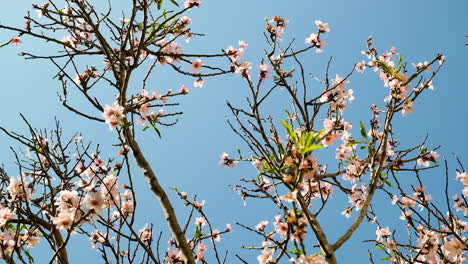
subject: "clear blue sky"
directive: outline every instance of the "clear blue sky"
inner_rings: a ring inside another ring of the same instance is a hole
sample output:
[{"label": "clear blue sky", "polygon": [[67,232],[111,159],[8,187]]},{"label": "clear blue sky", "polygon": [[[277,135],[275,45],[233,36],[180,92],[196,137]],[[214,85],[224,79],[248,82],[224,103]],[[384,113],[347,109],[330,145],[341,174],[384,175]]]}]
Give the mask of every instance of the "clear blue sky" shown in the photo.
[{"label": "clear blue sky", "polygon": [[[190,12],[195,31],[206,34],[204,38],[192,40],[186,49],[204,52],[216,52],[242,40],[249,43],[245,58],[257,65],[266,46],[262,35],[265,17],[280,16],[290,19],[290,25],[285,32],[285,41],[295,38],[297,47],[303,47],[303,39],[315,30],[314,19],[330,23],[331,31],[323,40],[329,44],[322,54],[306,55],[304,62],[307,72],[319,75],[324,74],[324,66],[329,57],[334,56],[331,72],[343,75],[351,69],[354,63],[365,58],[360,54],[368,37],[373,35],[376,46],[381,52],[394,46],[411,62],[430,60],[439,52],[446,56],[446,64],[434,81],[435,90],[424,94],[415,107],[415,113],[397,122],[398,139],[406,146],[419,143],[428,133],[430,146],[443,145],[439,153],[449,156],[455,152],[463,160],[468,160],[466,133],[468,127],[466,101],[468,90],[466,86],[468,47],[464,46],[468,32],[468,2],[464,0],[441,1],[429,0],[360,1],[338,0],[323,1],[305,0],[284,1],[274,0],[203,0],[203,6]],[[233,224],[234,232],[223,237],[223,247],[229,250],[231,257],[237,253],[256,263],[255,254],[238,248],[242,245],[261,244],[261,238],[253,236],[234,224],[238,222],[253,225],[265,219],[272,222],[276,213],[269,205],[251,201],[244,207],[237,194],[226,186],[237,184],[241,178],[254,176],[255,170],[246,164],[234,169],[227,169],[218,165],[220,152],[234,153],[238,147],[245,149],[241,141],[228,127],[224,120],[228,113],[225,100],[241,103],[247,95],[247,88],[239,77],[208,79],[203,89],[193,88],[190,95],[181,99],[184,114],[175,128],[163,129],[162,141],[149,134],[143,141],[144,149],[165,187],[175,186],[206,201],[206,209],[217,229],[223,229],[226,222]],[[22,48],[8,47],[0,50],[0,89],[3,100],[0,106],[0,126],[26,133],[26,129],[18,117],[21,112],[38,128],[52,127],[55,115],[62,123],[67,134],[81,132],[84,139],[103,144],[104,150],[113,155],[116,150],[108,146],[113,135],[106,126],[83,120],[62,108],[56,95],[60,88],[59,82],[50,79],[54,73],[47,61],[26,61],[16,55],[20,51],[44,51],[45,45],[25,37]],[[354,123],[369,118],[369,107],[373,102],[382,106],[385,91],[376,75],[369,71],[363,75],[355,74],[350,80],[357,99],[349,106],[347,119]],[[338,254],[341,263],[367,263],[367,250],[373,245],[361,244],[362,240],[375,238],[374,230],[363,227],[356,238]],[[156,229],[167,231],[166,225],[162,220],[156,200],[148,191],[144,181],[139,180],[139,191],[141,223],[153,221]],[[0,23],[23,27],[22,17],[30,7],[28,1],[9,1],[1,5]],[[13,177],[17,172],[9,146],[17,146],[1,133],[0,138],[0,161]],[[71,254],[74,263],[96,263],[97,252],[91,251],[88,241],[74,241],[78,247]],[[182,83],[192,83],[187,78],[156,72],[155,89],[179,88]],[[338,214],[347,204],[343,203],[335,212],[321,218],[328,223],[324,227],[336,237],[335,229],[348,221]],[[433,183],[429,188],[437,192],[442,169],[428,174],[426,179]],[[388,225],[397,221],[398,215],[384,215]],[[1,30],[0,39],[4,41],[15,35]],[[180,215],[185,215],[185,209],[175,200]],[[232,257],[228,263],[238,263]],[[113,95],[109,95],[109,105],[112,101]]]}]

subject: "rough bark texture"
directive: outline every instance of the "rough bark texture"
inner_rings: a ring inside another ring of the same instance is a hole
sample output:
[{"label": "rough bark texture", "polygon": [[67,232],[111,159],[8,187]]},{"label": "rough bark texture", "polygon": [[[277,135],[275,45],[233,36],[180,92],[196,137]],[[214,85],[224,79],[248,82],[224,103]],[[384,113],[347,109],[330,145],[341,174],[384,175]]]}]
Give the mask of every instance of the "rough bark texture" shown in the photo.
[{"label": "rough bark texture", "polygon": [[142,170],[145,177],[152,191],[158,198],[167,222],[176,241],[178,248],[183,252],[185,264],[195,264],[192,250],[188,244],[185,235],[180,226],[176,216],[175,211],[166,193],[160,184],[150,165],[144,156],[138,144],[134,139],[129,128],[127,127],[123,131],[129,146],[138,165]]}]

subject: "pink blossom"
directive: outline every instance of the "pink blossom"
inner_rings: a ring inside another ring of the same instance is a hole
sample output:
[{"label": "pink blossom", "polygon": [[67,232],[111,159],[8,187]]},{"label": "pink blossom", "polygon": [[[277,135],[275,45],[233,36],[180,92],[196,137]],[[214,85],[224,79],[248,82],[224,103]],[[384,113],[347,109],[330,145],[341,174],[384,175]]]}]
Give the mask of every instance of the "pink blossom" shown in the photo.
[{"label": "pink blossom", "polygon": [[17,36],[13,37],[11,40],[11,44],[17,46],[15,47],[20,47],[23,42],[21,38]]},{"label": "pink blossom", "polygon": [[68,47],[76,48],[76,39],[71,36],[66,36],[62,38],[61,42],[65,44]]},{"label": "pink blossom", "polygon": [[376,230],[377,240],[382,241],[382,238],[386,238],[390,236],[391,234],[390,230],[389,232],[389,227],[385,227],[387,228],[381,228]]},{"label": "pink blossom", "polygon": [[407,220],[411,219],[412,213],[414,212],[407,210],[403,211],[402,210],[402,214],[399,218],[402,220]]},{"label": "pink blossom", "polygon": [[273,248],[265,248],[262,252],[262,254],[257,257],[259,264],[267,264],[272,262],[273,260],[273,255],[275,251]]},{"label": "pink blossom", "polygon": [[244,61],[237,67],[235,72],[240,74],[244,74],[248,73],[248,70],[252,68],[252,67],[251,63],[247,61]]},{"label": "pink blossom", "polygon": [[197,201],[196,201],[193,203],[195,207],[195,208],[199,210],[203,208],[205,204],[205,200],[203,200],[202,203],[200,203]]},{"label": "pink blossom", "polygon": [[255,230],[262,231],[265,229],[269,222],[264,220],[262,221],[257,225],[256,226],[255,228],[257,229]]},{"label": "pink blossom", "polygon": [[187,26],[191,24],[192,23],[192,19],[186,16],[184,16],[179,19],[180,23],[184,26]]},{"label": "pink blossom", "polygon": [[196,260],[198,261],[202,261],[204,260],[204,256],[205,252],[208,248],[208,246],[202,242],[198,245],[196,252]]},{"label": "pink blossom", "polygon": [[143,228],[139,230],[140,236],[141,241],[144,243],[148,242],[152,240],[152,231],[151,229],[147,227],[147,223]]},{"label": "pink blossom", "polygon": [[16,215],[16,213],[8,208],[9,207],[4,207],[0,206],[0,228],[4,226],[8,221],[8,220],[13,219]]},{"label": "pink blossom", "polygon": [[231,168],[235,167],[235,166],[238,162],[237,160],[229,159],[229,155],[225,152],[223,152],[220,157],[221,158],[220,165],[225,166]]},{"label": "pink blossom", "polygon": [[101,215],[104,208],[104,200],[102,196],[101,192],[89,192],[85,197],[83,202],[87,209],[88,208],[90,210],[94,210],[94,213],[98,214],[96,215]]},{"label": "pink blossom", "polygon": [[468,174],[465,172],[456,172],[456,179],[460,180],[460,181],[463,185],[464,186],[463,193],[464,196],[468,196]]},{"label": "pink blossom", "polygon": [[94,37],[94,34],[89,32],[83,31],[79,31],[77,32],[76,33],[76,34],[79,38],[80,39],[90,42],[93,41]]},{"label": "pink blossom", "polygon": [[421,88],[425,88],[431,90],[435,89],[434,88],[432,81],[433,80],[429,80],[429,81],[423,84],[421,84]]},{"label": "pink blossom", "polygon": [[106,240],[106,235],[101,233],[99,230],[96,230],[91,233],[89,238],[91,245],[92,248],[98,248],[97,243],[104,243]]},{"label": "pink blossom", "polygon": [[9,186],[8,184],[7,190],[13,200],[17,200],[17,199],[29,201],[31,194],[31,192],[28,187],[28,183],[26,183],[22,177],[17,179],[18,178],[10,177],[9,182]]},{"label": "pink blossom", "polygon": [[306,156],[308,157],[305,157],[301,164],[300,163],[299,169],[304,171],[303,177],[307,179],[314,179],[315,175],[319,170],[318,160],[310,155]]},{"label": "pink blossom", "polygon": [[413,67],[415,67],[417,71],[424,69],[425,67],[425,71],[431,71],[430,66],[429,68],[429,64],[426,60],[424,63],[420,62],[418,64],[412,63]]},{"label": "pink blossom", "polygon": [[281,236],[279,237],[284,238],[288,237],[288,232],[289,228],[287,223],[282,222],[280,218],[277,218],[277,220],[274,224],[275,232],[276,232]]},{"label": "pink blossom", "polygon": [[58,215],[59,216],[53,217],[51,217],[52,222],[53,222],[57,229],[62,230],[69,230],[71,229],[73,224],[77,224],[74,221],[79,219],[81,214],[79,212],[76,208],[71,208],[67,210],[61,210]]},{"label": "pink blossom", "polygon": [[453,237],[450,241],[441,246],[441,248],[445,256],[450,262],[457,263],[457,259],[461,260],[462,259],[458,257],[462,257],[466,248],[465,243],[461,241],[457,238]]},{"label": "pink blossom", "polygon": [[107,105],[105,106],[102,116],[107,119],[105,121],[109,126],[110,130],[112,130],[122,123],[122,121],[125,116],[124,113],[124,108],[121,106],[116,102],[111,106]]},{"label": "pink blossom", "polygon": [[424,155],[420,158],[417,159],[417,164],[420,165],[427,167],[429,167],[431,161],[432,162],[436,162],[436,159],[438,159],[440,155],[433,151],[431,151],[431,152]]},{"label": "pink blossom", "polygon": [[216,229],[212,231],[211,235],[214,241],[219,242],[221,241],[221,238],[219,230]]},{"label": "pink blossom", "polygon": [[202,88],[204,84],[204,83],[206,80],[201,78],[200,78],[196,80],[195,80],[193,84],[194,87],[197,87]]},{"label": "pink blossom", "polygon": [[166,255],[164,259],[167,263],[168,264],[176,264],[183,263],[182,258],[182,253],[179,249],[175,249],[173,250],[169,250]]},{"label": "pink blossom", "polygon": [[186,0],[184,3],[184,8],[194,7],[195,6],[199,7],[202,3],[202,0]]},{"label": "pink blossom", "polygon": [[298,261],[297,261],[294,263],[301,264],[328,264],[328,263],[323,255],[312,255],[309,257],[308,257],[304,255],[300,255]]},{"label": "pink blossom", "polygon": [[245,41],[240,40],[238,43],[239,44],[239,48],[244,49],[245,49],[249,46],[248,45]]},{"label": "pink blossom", "polygon": [[328,23],[323,23],[323,22],[319,20],[315,20],[315,24],[318,28],[320,33],[326,33],[330,32],[330,27],[329,29]]},{"label": "pink blossom", "polygon": [[200,72],[203,65],[202,60],[200,59],[196,59],[192,61],[192,66],[191,64],[192,71],[198,73]]},{"label": "pink blossom", "polygon": [[279,197],[280,199],[286,202],[291,203],[297,200],[297,192],[290,192],[287,194]]},{"label": "pink blossom", "polygon": [[408,114],[410,114],[414,112],[413,110],[414,104],[412,101],[407,99],[406,101],[405,99],[405,104],[403,106],[402,111],[402,115],[405,116]]},{"label": "pink blossom", "polygon": [[238,49],[236,49],[231,46],[226,49],[226,53],[230,59],[232,63],[235,63],[241,59],[243,55],[243,50],[242,48]]},{"label": "pink blossom", "polygon": [[355,67],[355,68],[357,71],[363,73],[366,68],[366,64],[364,60],[362,61],[357,63]]},{"label": "pink blossom", "polygon": [[158,42],[158,45],[162,47],[161,52],[169,56],[164,57],[159,61],[161,65],[163,65],[167,62],[168,63],[178,62],[181,60],[176,56],[170,56],[173,55],[177,55],[182,53],[182,47],[181,45],[177,43],[172,41],[172,42],[167,43],[164,41],[160,41],[162,42]]},{"label": "pink blossom", "polygon": [[180,92],[180,93],[184,94],[188,94],[189,93],[189,89],[184,85],[182,85],[179,90]]},{"label": "pink blossom", "polygon": [[413,201],[415,200],[406,196],[404,196],[400,201],[404,206],[405,207],[409,207],[407,208],[413,207],[416,203],[416,201]]},{"label": "pink blossom", "polygon": [[335,141],[339,138],[339,135],[335,133],[333,133],[323,138],[322,143],[325,147],[330,146],[328,145],[333,145]]},{"label": "pink blossom", "polygon": [[347,218],[348,218],[352,215],[351,214],[353,207],[349,206],[345,208],[346,209],[342,211],[341,214],[343,215]]},{"label": "pink blossom", "polygon": [[205,218],[201,217],[197,217],[195,220],[195,225],[200,226],[204,226],[206,225],[206,221]]},{"label": "pink blossom", "polygon": [[263,80],[267,79],[269,77],[268,74],[270,71],[269,66],[265,64],[263,64],[258,67],[258,68],[260,71],[260,79]]},{"label": "pink blossom", "polygon": [[320,53],[322,52],[322,48],[328,45],[327,43],[321,41],[318,35],[314,33],[311,33],[309,37],[305,39],[305,43],[310,44],[315,44],[316,48],[316,53]]},{"label": "pink blossom", "polygon": [[442,65],[445,61],[446,56],[443,55],[439,57],[438,61],[439,65]]},{"label": "pink blossom", "polygon": [[49,3],[44,3],[40,5],[39,4],[39,8],[37,11],[36,9],[37,15],[39,18],[46,14],[47,12],[47,8],[49,5]]}]

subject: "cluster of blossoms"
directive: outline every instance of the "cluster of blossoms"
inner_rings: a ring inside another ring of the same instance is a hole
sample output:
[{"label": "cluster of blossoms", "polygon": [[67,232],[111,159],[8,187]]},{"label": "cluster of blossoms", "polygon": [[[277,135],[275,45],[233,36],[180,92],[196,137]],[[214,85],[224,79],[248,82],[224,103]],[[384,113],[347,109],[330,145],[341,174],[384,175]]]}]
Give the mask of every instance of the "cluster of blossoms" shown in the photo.
[{"label": "cluster of blossoms", "polygon": [[[256,89],[249,72],[253,64],[241,60],[243,49],[236,50],[231,48],[228,54],[233,65],[232,69],[247,79],[252,95],[247,108],[230,107],[237,122],[237,127],[230,124],[234,131],[242,137],[251,150],[252,159],[243,159],[241,152],[238,159],[230,158],[226,153],[222,153],[220,165],[232,167],[239,161],[250,160],[259,173],[255,179],[244,179],[244,181],[253,184],[254,188],[241,186],[231,187],[240,194],[243,200],[248,197],[263,198],[273,201],[284,213],[284,218],[278,217],[274,223],[274,231],[270,233],[265,232],[270,222],[263,220],[253,229],[248,229],[262,235],[264,239],[257,259],[259,263],[276,263],[284,252],[293,252],[298,256],[289,260],[294,263],[326,263],[333,261],[335,248],[340,248],[342,241],[348,239],[347,235],[354,232],[355,224],[359,225],[365,217],[371,222],[377,223],[371,203],[375,193],[382,189],[390,195],[393,181],[397,182],[402,198],[395,197],[394,202],[402,211],[401,219],[405,221],[407,228],[426,220],[416,221],[413,206],[430,211],[432,196],[426,194],[423,187],[414,187],[413,196],[405,195],[395,172],[402,170],[414,172],[419,181],[419,166],[429,167],[432,163],[437,165],[438,154],[434,151],[428,151],[422,144],[416,148],[403,150],[399,148],[400,144],[393,132],[392,122],[393,114],[401,112],[403,116],[413,112],[414,100],[426,89],[433,90],[432,80],[443,63],[445,57],[438,55],[433,61],[413,64],[416,72],[409,76],[402,56],[394,48],[379,56],[372,44],[372,39],[368,39],[368,51],[363,52],[370,60],[358,62],[355,66],[355,71],[362,72],[367,68],[373,68],[390,92],[385,99],[386,108],[381,110],[375,105],[371,106],[372,116],[368,130],[361,121],[360,128],[362,138],[358,141],[351,137],[352,125],[343,118],[347,105],[355,99],[353,90],[347,88],[349,76],[330,78],[327,67],[326,80],[313,76],[326,86],[323,92],[309,100],[308,86],[303,67],[297,56],[301,53],[315,47],[318,54],[327,44],[321,40],[321,35],[330,32],[329,24],[316,20],[317,31],[304,40],[310,46],[295,52],[280,45],[288,21],[278,16],[267,22],[266,30],[269,34],[270,53],[266,52],[268,64],[262,63],[258,68],[260,72]],[[320,233],[324,230],[312,223],[322,211],[332,194],[336,189],[347,196],[349,204],[341,214],[349,218],[353,209],[359,211],[357,220],[335,244],[328,244]],[[286,143],[281,138],[272,116],[262,117],[259,107],[276,87],[288,91],[293,105],[293,113],[287,112],[289,121],[280,120],[286,130]],[[441,263],[445,260],[460,262],[466,239],[461,237],[465,225],[457,220],[456,226],[463,226],[455,231],[443,227],[440,235],[439,262],[428,261],[430,254],[423,253],[425,245],[421,243],[416,251],[428,263]],[[328,172],[330,166],[321,164],[315,151],[334,145],[341,138],[341,143],[336,149],[337,172]],[[308,256],[299,245],[305,238],[307,228],[311,228],[319,241],[323,255]],[[286,59],[291,57],[295,59],[301,70],[302,80],[293,84],[288,83],[294,71],[285,71]],[[392,235],[388,228],[377,230],[378,242],[387,243],[389,248],[397,248],[396,242],[389,239]],[[454,196],[455,208],[464,213],[468,211],[464,197]],[[270,71],[275,73],[273,87],[264,89]],[[321,114],[327,116],[322,119],[323,130],[317,130],[316,121]],[[466,173],[458,173],[457,177],[463,184],[466,193]],[[289,251],[285,249],[290,241],[297,250]],[[440,67],[433,72],[430,67],[438,62]],[[423,78],[424,71],[431,72],[430,78]],[[408,154],[414,154],[419,147],[420,153],[409,159]],[[413,169],[403,167],[408,163],[415,164]],[[419,80],[414,89],[411,83],[414,80]],[[323,105],[327,108],[326,114],[320,111]],[[318,204],[318,210],[309,210]],[[281,239],[272,239],[277,233]],[[453,240],[452,236],[456,237],[460,243]],[[282,51],[279,55],[275,55],[278,50]],[[457,219],[451,215],[448,219]],[[456,252],[446,253],[451,250]]]},{"label": "cluster of blossoms", "polygon": [[441,156],[434,151],[430,151],[430,152],[417,159],[417,164],[422,166],[429,167],[430,163],[431,162],[435,163],[437,159]]},{"label": "cluster of blossoms", "polygon": [[[62,230],[74,235],[77,227],[84,228],[86,224],[97,226],[98,220],[104,217],[103,210],[109,210],[110,222],[123,217],[126,218],[132,215],[134,211],[134,202],[133,193],[128,190],[120,194],[118,179],[115,173],[121,167],[121,163],[115,163],[115,167],[110,167],[96,155],[89,155],[94,160],[87,166],[83,165],[85,160],[77,159],[77,164],[73,172],[76,182],[70,182],[61,187],[56,187],[57,191],[54,195],[54,203],[46,207],[38,207],[36,220],[42,215],[46,218],[36,224],[42,225],[47,230],[51,230],[50,224],[58,230]],[[27,158],[41,169],[32,169],[33,173],[23,172],[21,177],[10,177],[6,188],[7,192],[2,195],[6,200],[8,207],[0,204],[0,228],[4,232],[0,232],[0,240],[3,246],[1,255],[2,259],[4,254],[9,254],[14,249],[18,249],[24,245],[30,248],[35,247],[40,241],[39,229],[32,227],[27,229],[24,225],[20,230],[14,224],[19,223],[28,223],[23,221],[24,207],[17,204],[29,203],[28,208],[37,207],[38,203],[42,198],[37,189],[42,180],[53,165],[53,161],[50,156],[49,149],[56,146],[49,146],[48,140],[36,135],[30,140],[35,144],[34,149],[28,148]],[[110,240],[107,234],[102,234],[97,230],[90,235],[90,240],[93,247],[97,247],[97,244]],[[74,138],[76,143],[80,142],[82,138]],[[49,183],[57,179],[48,178]],[[19,231],[13,233],[14,227]],[[20,208],[18,211],[10,208]],[[110,212],[113,207],[116,211]],[[32,153],[38,154],[33,156]]]},{"label": "cluster of blossoms", "polygon": [[14,251],[21,247],[23,250],[25,245],[28,248],[33,248],[37,246],[40,241],[39,232],[37,229],[31,232],[28,230],[18,233],[8,229],[0,233],[0,248],[1,246],[0,255],[0,259],[6,259],[6,256],[10,256]]},{"label": "cluster of blossoms", "polygon": [[[265,229],[268,225],[268,221],[262,221],[256,226],[256,230],[265,234],[268,234],[266,239],[262,243],[263,250],[260,255],[257,256],[257,260],[259,264],[267,264],[275,261],[275,254],[277,250],[272,245],[276,234],[280,235],[280,238],[288,240],[290,239],[298,243],[302,243],[306,238],[308,222],[303,216],[299,217],[290,209],[290,214],[284,217],[276,216],[273,224],[274,232],[269,233],[265,233]],[[296,264],[326,264],[328,263],[323,255],[318,255],[316,254],[308,256],[301,254],[296,258],[290,258],[289,261]]]},{"label": "cluster of blossoms", "polygon": [[287,20],[281,17],[277,16],[273,16],[273,18],[269,21],[268,22],[266,27],[265,28],[271,35],[281,40],[283,36],[284,30],[284,29],[288,27],[289,20]]},{"label": "cluster of blossoms", "polygon": [[328,23],[324,23],[320,20],[316,20],[315,23],[319,30],[318,34],[314,33],[311,33],[309,37],[305,39],[305,43],[315,45],[317,53],[321,53],[324,47],[328,44],[320,40],[320,34],[330,32],[330,27],[329,29]]},{"label": "cluster of blossoms", "polygon": [[468,174],[465,172],[457,172],[457,176],[456,177],[462,184],[464,188],[463,189],[463,194],[464,196],[468,196]]},{"label": "cluster of blossoms", "polygon": [[[348,143],[351,135],[349,131],[352,129],[352,125],[344,120],[342,119],[330,119],[328,118],[323,120],[323,124],[324,130],[322,134],[324,135],[322,141],[321,140],[322,145],[326,147],[334,144],[337,139],[341,136],[343,143]],[[347,156],[351,150],[345,145],[339,149],[339,153],[341,153],[340,157]]]},{"label": "cluster of blossoms", "polygon": [[249,80],[251,79],[249,70],[252,68],[252,64],[248,61],[244,61],[240,62],[244,54],[245,49],[248,47],[248,44],[243,41],[239,41],[238,45],[240,46],[238,48],[234,48],[231,46],[228,47],[225,52],[232,64],[231,65],[231,71],[232,71],[239,74],[243,77]]},{"label": "cluster of blossoms", "polygon": [[[417,241],[418,243],[415,248],[416,258],[415,260],[422,263],[435,264],[440,264],[449,262],[452,263],[462,263],[468,260],[464,253],[466,246],[463,241],[467,239],[463,237],[460,238],[455,236],[450,238],[446,236],[424,228],[420,226],[416,229],[417,233]],[[376,230],[377,239],[378,243],[382,245],[389,256],[392,263],[404,264],[411,263],[401,257],[400,246],[396,241],[391,238],[395,235],[389,231],[389,227],[384,228],[380,228]],[[467,227],[465,222],[465,232]]]},{"label": "cluster of blossoms", "polygon": [[[88,46],[94,41],[95,37],[91,27],[84,19],[79,17],[74,13],[72,7],[66,6],[59,11],[60,18],[63,23],[68,23],[71,25],[73,24],[73,30],[71,35],[64,36],[61,40],[68,48],[75,49],[77,48],[77,45],[81,45]],[[48,8],[50,3],[45,3],[34,7],[36,8],[37,16],[40,18],[44,16],[49,16],[49,12]],[[32,21],[28,20],[26,22],[26,28],[29,32],[31,29],[29,25]]]},{"label": "cluster of blossoms", "polygon": [[159,122],[158,118],[165,115],[163,108],[159,109],[157,113],[151,110],[153,106],[152,103],[156,101],[160,101],[162,105],[166,104],[168,101],[168,97],[172,92],[172,90],[168,90],[168,92],[164,95],[162,95],[157,92],[152,92],[151,95],[148,91],[144,90],[139,94],[135,95],[133,98],[133,106],[135,110],[139,115],[138,122],[140,124],[144,124],[148,122],[148,121],[152,123]]},{"label": "cluster of blossoms", "polygon": [[125,116],[124,112],[125,108],[120,105],[116,102],[114,104],[105,106],[102,116],[105,118],[105,122],[108,124],[110,129],[112,130],[121,124],[121,123]]},{"label": "cluster of blossoms", "polygon": [[320,103],[329,103],[330,109],[338,109],[343,114],[346,109],[346,100],[351,103],[354,99],[353,90],[351,89],[346,90],[346,87],[349,83],[349,81],[343,78],[336,75],[335,79],[333,79],[331,88],[324,92],[320,98]]},{"label": "cluster of blossoms", "polygon": [[92,67],[90,69],[86,69],[84,73],[78,74],[76,76],[74,80],[73,80],[75,84],[84,87],[86,87],[88,82],[92,79],[94,79],[98,77],[98,74],[96,73],[97,69],[98,68]]},{"label": "cluster of blossoms", "polygon": [[58,229],[71,230],[77,225],[92,221],[102,215],[104,210],[110,210],[115,207],[119,209],[111,213],[112,218],[117,219],[121,217],[127,217],[133,214],[134,208],[133,194],[127,190],[123,193],[119,193],[119,185],[117,176],[109,172],[111,168],[108,168],[102,160],[96,157],[91,165],[85,168],[81,163],[75,168],[75,172],[81,177],[75,184],[77,190],[63,190],[59,192],[55,202],[56,207],[54,211],[47,212]]},{"label": "cluster of blossoms", "polygon": [[[422,92],[425,89],[433,90],[432,77],[427,80],[422,81],[418,87],[411,89],[411,80],[405,73],[406,71],[405,66],[402,61],[402,56],[398,53],[394,47],[380,56],[377,55],[377,51],[372,46],[372,39],[368,39],[369,51],[361,51],[369,60],[368,62],[362,61],[357,63],[355,69],[359,72],[363,72],[367,66],[378,72],[380,79],[384,82],[384,86],[390,88],[390,93],[383,101],[388,102],[394,99],[402,106],[402,115],[405,116],[408,114],[413,113],[414,102],[415,96]],[[421,62],[413,65],[418,74],[424,71],[431,71],[430,64],[433,63]],[[440,67],[444,62],[446,56],[438,55],[437,59]]]},{"label": "cluster of blossoms", "polygon": [[165,65],[167,63],[175,63],[180,62],[180,57],[176,55],[178,55],[182,53],[182,47],[179,43],[172,41],[159,40],[156,44],[158,46],[162,49],[159,51],[167,56],[162,56],[158,57],[158,61],[161,65]]}]

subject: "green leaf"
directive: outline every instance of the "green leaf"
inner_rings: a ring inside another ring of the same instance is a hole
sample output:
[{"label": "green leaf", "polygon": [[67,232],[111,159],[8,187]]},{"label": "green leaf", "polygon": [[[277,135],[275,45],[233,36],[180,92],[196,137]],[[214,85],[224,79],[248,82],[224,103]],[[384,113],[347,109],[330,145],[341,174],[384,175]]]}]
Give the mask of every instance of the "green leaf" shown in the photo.
[{"label": "green leaf", "polygon": [[323,149],[323,146],[321,145],[310,145],[312,146],[308,146],[298,152],[302,153],[300,154],[304,154],[310,152],[311,152],[318,149]]},{"label": "green leaf", "polygon": [[121,128],[124,129],[130,126],[131,126],[132,123],[125,120],[124,120],[122,125],[121,123]]},{"label": "green leaf", "polygon": [[374,150],[372,145],[368,145],[368,155],[371,156],[374,154]]},{"label": "green leaf", "polygon": [[30,262],[34,263],[34,259],[30,254],[28,250],[23,250],[25,254],[28,258],[30,261]]},{"label": "green leaf", "polygon": [[175,191],[175,192],[179,192],[179,189],[176,187],[171,187],[168,189]]},{"label": "green leaf", "polygon": [[157,5],[157,9],[160,10],[162,6],[164,0],[158,0]]},{"label": "green leaf", "polygon": [[195,231],[194,238],[196,239],[206,236],[206,234],[202,232],[199,226],[197,226]]},{"label": "green leaf", "polygon": [[364,142],[353,141],[351,142],[349,142],[345,145],[348,146],[353,146],[358,144],[362,144]]},{"label": "green leaf", "polygon": [[377,250],[384,250],[386,249],[382,246],[378,246],[373,249]]},{"label": "green leaf", "polygon": [[160,131],[156,128],[157,127],[153,125],[153,128],[157,134],[159,138],[161,138],[161,134]]},{"label": "green leaf", "polygon": [[155,125],[153,122],[153,121],[150,120],[150,125],[145,126],[143,129],[143,131],[145,131],[150,128],[153,128],[154,132],[155,131],[159,138],[161,138],[161,134],[159,130]]},{"label": "green leaf", "polygon": [[297,256],[303,255],[303,252],[301,250],[297,249],[292,249],[294,250],[290,250],[289,253],[294,254]]},{"label": "green leaf", "polygon": [[385,184],[391,188],[394,188],[391,183],[387,180],[383,181],[385,182]]},{"label": "green leaf", "polygon": [[400,71],[404,66],[404,56],[401,54],[400,53],[398,65],[398,70]]},{"label": "green leaf", "polygon": [[280,121],[285,128],[288,134],[291,138],[294,143],[296,143],[298,141],[298,137],[297,135],[294,131],[292,127],[285,121],[284,120],[280,120]]},{"label": "green leaf", "polygon": [[366,131],[366,129],[363,123],[362,122],[361,120],[360,122],[360,132],[362,137],[367,138],[368,138]]},{"label": "green leaf", "polygon": [[10,222],[7,226],[7,228],[13,231],[14,232],[16,232],[16,227],[12,224]]},{"label": "green leaf", "polygon": [[382,69],[382,70],[392,76],[394,75],[394,72],[387,64],[380,61],[377,62],[378,64]]},{"label": "green leaf", "polygon": [[176,2],[178,1],[172,0],[169,1],[178,7],[180,7],[178,3]]}]

